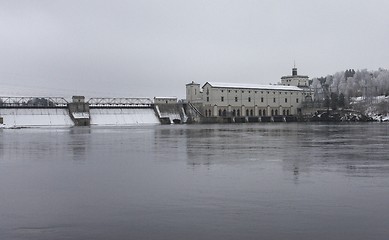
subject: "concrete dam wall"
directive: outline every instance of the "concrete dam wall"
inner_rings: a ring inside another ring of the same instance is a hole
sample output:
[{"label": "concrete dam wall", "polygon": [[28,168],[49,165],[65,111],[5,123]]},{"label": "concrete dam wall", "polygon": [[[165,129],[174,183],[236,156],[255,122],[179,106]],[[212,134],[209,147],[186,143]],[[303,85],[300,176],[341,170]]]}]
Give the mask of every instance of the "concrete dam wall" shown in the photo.
[{"label": "concrete dam wall", "polygon": [[2,117],[4,125],[10,127],[17,127],[40,126],[73,126],[74,124],[70,116],[67,108],[0,108],[0,117]]},{"label": "concrete dam wall", "polygon": [[181,123],[186,123],[187,119],[187,117],[182,104],[155,104],[155,109],[158,115],[162,122],[166,124]]},{"label": "concrete dam wall", "polygon": [[145,98],[92,98],[85,102],[85,96],[73,96],[72,103],[61,97],[0,97],[0,128],[16,127],[53,126],[87,126],[92,125],[115,126],[140,125],[159,124],[161,123],[159,115],[157,113],[152,100]]},{"label": "concrete dam wall", "polygon": [[150,124],[160,124],[159,120],[155,113],[153,108],[90,108],[90,125],[101,125],[122,126],[129,125]]}]

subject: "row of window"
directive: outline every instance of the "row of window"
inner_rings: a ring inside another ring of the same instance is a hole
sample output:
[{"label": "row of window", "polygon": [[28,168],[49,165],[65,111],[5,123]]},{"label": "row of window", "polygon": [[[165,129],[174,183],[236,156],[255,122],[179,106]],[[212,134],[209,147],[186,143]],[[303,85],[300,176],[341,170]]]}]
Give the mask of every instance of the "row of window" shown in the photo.
[{"label": "row of window", "polygon": [[[223,116],[227,116],[227,110],[225,109],[219,109],[218,112],[218,116],[222,117]],[[241,113],[240,109],[235,110],[234,108],[231,113],[232,116],[241,116]],[[254,116],[254,114],[255,114],[253,109],[246,109],[246,116]],[[275,116],[279,115],[278,109],[271,109],[270,114],[271,112],[271,116]],[[264,109],[258,111],[258,116],[266,116],[266,110]],[[205,110],[205,115],[206,117],[210,117],[212,116],[212,112],[209,108],[208,110]],[[290,115],[290,113],[289,109],[283,109],[282,114],[283,115]]]},{"label": "row of window", "polygon": [[[224,102],[224,96],[221,96],[221,102]],[[238,97],[235,97],[235,102],[238,102]],[[251,102],[251,97],[248,97],[248,102]],[[261,98],[261,102],[264,102],[264,98],[262,96]],[[288,101],[288,99],[286,98],[284,100],[286,104]],[[276,103],[276,98],[273,98],[273,102]],[[297,103],[299,103],[299,99],[297,97],[296,102]],[[209,102],[209,97],[207,97],[207,102]]]},{"label": "row of window", "polygon": [[[243,90],[241,90],[241,93],[245,93],[245,91]],[[238,93],[238,90],[234,90],[235,93]],[[267,94],[270,94],[270,91],[266,91]],[[229,94],[232,90],[227,90]],[[265,91],[260,91],[261,94],[265,93],[263,92]],[[290,95],[293,95],[293,92],[290,92]],[[254,93],[258,93],[258,91],[254,91]],[[274,92],[273,90],[273,94],[276,94],[275,90]],[[288,92],[284,92],[284,94],[288,94]],[[222,94],[224,91],[225,90],[221,90]],[[280,92],[277,93],[282,94],[281,90]],[[251,91],[248,91],[248,93],[251,93]],[[208,92],[209,92],[209,91],[207,88]]]}]

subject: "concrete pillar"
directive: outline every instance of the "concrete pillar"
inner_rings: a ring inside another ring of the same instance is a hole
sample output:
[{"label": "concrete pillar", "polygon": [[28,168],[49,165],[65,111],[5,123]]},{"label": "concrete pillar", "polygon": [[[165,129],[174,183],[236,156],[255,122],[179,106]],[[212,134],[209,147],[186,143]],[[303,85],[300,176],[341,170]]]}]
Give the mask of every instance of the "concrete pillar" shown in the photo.
[{"label": "concrete pillar", "polygon": [[258,107],[256,104],[254,107],[254,116],[256,116],[261,115],[261,113],[260,115],[258,111]]},{"label": "concrete pillar", "polygon": [[270,106],[267,106],[266,116],[267,114],[267,116],[271,116],[271,110]]},{"label": "concrete pillar", "polygon": [[241,115],[242,117],[246,116],[246,112],[245,107],[246,106],[242,105],[241,110]]},{"label": "concrete pillar", "polygon": [[283,115],[282,109],[283,110],[282,106],[280,106],[279,109],[279,114],[277,115]]},{"label": "concrete pillar", "polygon": [[217,105],[214,105],[213,110],[213,116],[216,117],[218,116],[218,109]]}]

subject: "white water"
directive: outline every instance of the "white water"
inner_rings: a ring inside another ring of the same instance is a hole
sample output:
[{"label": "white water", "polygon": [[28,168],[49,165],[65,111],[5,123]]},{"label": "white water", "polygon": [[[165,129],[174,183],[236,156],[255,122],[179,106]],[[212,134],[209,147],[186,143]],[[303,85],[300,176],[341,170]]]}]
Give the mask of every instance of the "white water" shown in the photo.
[{"label": "white water", "polygon": [[68,109],[49,109],[45,108],[39,109],[40,108],[34,109],[22,109],[15,108],[11,109],[4,108],[0,110],[0,116],[3,120],[4,127],[19,127],[42,126],[72,126],[74,125],[68,113]]},{"label": "white water", "polygon": [[91,125],[126,125],[149,124],[160,124],[159,120],[155,114],[154,110],[151,108],[138,108],[140,109],[134,108],[112,108],[108,109],[90,109],[90,115]]}]

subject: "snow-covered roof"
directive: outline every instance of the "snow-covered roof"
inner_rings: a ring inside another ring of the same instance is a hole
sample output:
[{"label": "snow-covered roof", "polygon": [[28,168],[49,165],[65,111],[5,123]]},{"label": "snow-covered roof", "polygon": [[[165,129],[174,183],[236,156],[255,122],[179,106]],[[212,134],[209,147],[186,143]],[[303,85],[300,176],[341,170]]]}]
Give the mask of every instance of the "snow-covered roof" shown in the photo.
[{"label": "snow-covered roof", "polygon": [[177,97],[154,97],[154,99],[177,99]]},{"label": "snow-covered roof", "polygon": [[230,88],[249,89],[269,90],[282,90],[297,91],[301,91],[304,90],[295,86],[272,85],[266,85],[252,84],[232,83],[209,82],[208,83],[207,81],[204,85],[204,87],[207,83],[213,87],[222,88]]}]

